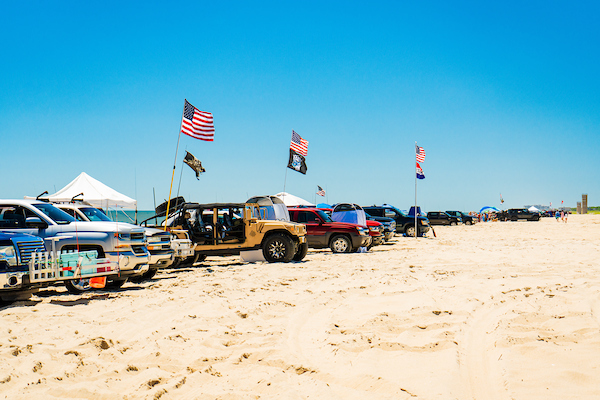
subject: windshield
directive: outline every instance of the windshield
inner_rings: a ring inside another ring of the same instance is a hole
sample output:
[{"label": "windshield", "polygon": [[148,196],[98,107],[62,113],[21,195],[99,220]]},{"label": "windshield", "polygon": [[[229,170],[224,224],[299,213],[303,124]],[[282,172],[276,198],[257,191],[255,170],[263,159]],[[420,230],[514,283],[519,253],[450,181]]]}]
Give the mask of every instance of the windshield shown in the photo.
[{"label": "windshield", "polygon": [[326,222],[333,222],[329,215],[322,210],[316,210],[316,213]]},{"label": "windshield", "polygon": [[400,216],[407,217],[406,214],[405,214],[401,211],[395,207],[392,207],[392,209],[394,209]]},{"label": "windshield", "polygon": [[92,207],[87,207],[89,208],[79,208],[79,209],[89,220],[90,221],[113,221],[100,210],[96,208]]},{"label": "windshield", "polygon": [[35,207],[41,211],[51,219],[58,224],[68,224],[75,221],[75,220],[72,216],[50,204],[44,204],[34,204]]}]

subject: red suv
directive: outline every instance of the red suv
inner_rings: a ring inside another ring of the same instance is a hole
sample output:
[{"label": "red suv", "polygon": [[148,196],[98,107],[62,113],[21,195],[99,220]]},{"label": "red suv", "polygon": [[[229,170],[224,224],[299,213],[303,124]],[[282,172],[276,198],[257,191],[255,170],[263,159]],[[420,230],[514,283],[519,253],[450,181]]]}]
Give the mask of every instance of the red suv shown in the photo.
[{"label": "red suv", "polygon": [[357,251],[359,247],[368,246],[371,242],[371,237],[368,228],[355,224],[333,221],[323,210],[314,208],[289,208],[290,219],[294,222],[305,224],[307,231],[306,239],[310,248],[325,248],[329,247],[335,253],[345,253]]}]

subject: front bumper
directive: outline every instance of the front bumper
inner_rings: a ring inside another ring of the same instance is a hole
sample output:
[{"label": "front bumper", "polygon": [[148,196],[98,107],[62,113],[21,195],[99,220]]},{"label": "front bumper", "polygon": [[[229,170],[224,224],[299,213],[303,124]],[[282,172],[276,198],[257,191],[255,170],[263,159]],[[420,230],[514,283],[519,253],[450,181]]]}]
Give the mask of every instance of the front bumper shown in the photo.
[{"label": "front bumper", "polygon": [[150,255],[147,250],[143,253],[134,253],[133,251],[111,252],[104,253],[111,261],[118,263],[120,270],[120,277],[127,277],[141,275],[148,271],[149,267]]},{"label": "front bumper", "polygon": [[355,248],[364,247],[368,246],[371,242],[371,237],[369,236],[353,236],[351,237],[352,241],[352,247]]},{"label": "front bumper", "polygon": [[173,250],[163,251],[150,252],[149,263],[150,268],[165,268],[173,264],[175,257],[175,253]]}]

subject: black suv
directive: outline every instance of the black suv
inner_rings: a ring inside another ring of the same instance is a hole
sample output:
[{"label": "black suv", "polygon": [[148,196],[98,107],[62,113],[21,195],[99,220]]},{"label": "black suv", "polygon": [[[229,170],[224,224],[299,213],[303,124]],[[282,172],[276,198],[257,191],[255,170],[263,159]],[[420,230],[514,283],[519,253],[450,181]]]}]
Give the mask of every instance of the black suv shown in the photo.
[{"label": "black suv", "polygon": [[[369,215],[375,217],[385,217],[392,218],[396,223],[396,233],[406,234],[408,236],[415,236],[415,218],[407,215],[393,206],[387,205],[381,206],[369,206],[363,207],[364,211]],[[419,216],[417,217],[418,231],[418,235],[422,236],[430,230],[430,225],[429,220],[425,217]]]},{"label": "black suv", "polygon": [[447,211],[445,212],[451,216],[453,216],[459,218],[463,221],[463,223],[467,225],[471,225],[475,223],[476,221],[474,217],[463,212],[459,211]]},{"label": "black suv", "polygon": [[462,221],[460,218],[450,215],[445,212],[441,211],[435,211],[433,212],[428,212],[427,217],[429,220],[431,225],[456,225]]},{"label": "black suv", "polygon": [[508,209],[506,212],[506,219],[513,221],[523,220],[534,221],[540,221],[540,214],[537,212],[532,212],[525,208],[520,208],[518,209]]}]

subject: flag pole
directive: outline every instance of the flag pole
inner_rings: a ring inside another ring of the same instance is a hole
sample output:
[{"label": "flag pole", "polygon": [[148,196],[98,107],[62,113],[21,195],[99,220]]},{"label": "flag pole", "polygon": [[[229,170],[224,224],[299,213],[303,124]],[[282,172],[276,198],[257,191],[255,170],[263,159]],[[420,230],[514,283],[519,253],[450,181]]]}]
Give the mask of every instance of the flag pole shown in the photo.
[{"label": "flag pole", "polygon": [[164,231],[168,230],[167,229],[167,221],[169,213],[171,196],[172,192],[172,186],[174,178],[174,172],[175,174],[177,156],[180,139],[182,127],[182,122],[185,109],[185,101],[184,103],[184,107],[182,112],[182,116],[180,121],[180,127],[178,135],[178,139],[177,143],[175,156],[173,169],[172,172],[172,177],[170,186],[169,197],[167,203],[167,207],[164,224]]},{"label": "flag pole", "polygon": [[[418,229],[417,220],[417,180],[416,171],[415,174],[415,206],[414,210],[415,216],[415,240],[418,236],[417,233]],[[417,146],[417,142],[415,142],[415,149]],[[416,159],[415,162],[416,164]]]}]

